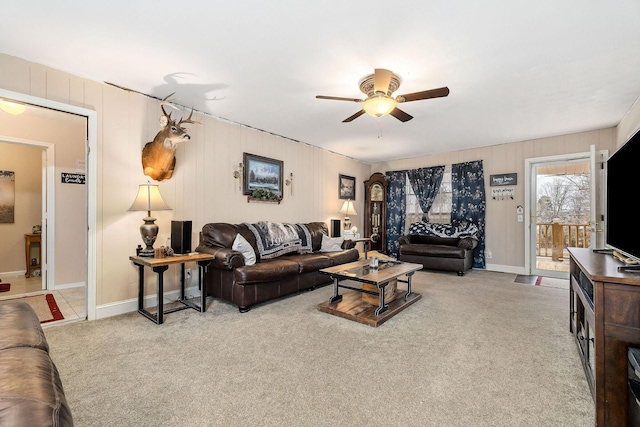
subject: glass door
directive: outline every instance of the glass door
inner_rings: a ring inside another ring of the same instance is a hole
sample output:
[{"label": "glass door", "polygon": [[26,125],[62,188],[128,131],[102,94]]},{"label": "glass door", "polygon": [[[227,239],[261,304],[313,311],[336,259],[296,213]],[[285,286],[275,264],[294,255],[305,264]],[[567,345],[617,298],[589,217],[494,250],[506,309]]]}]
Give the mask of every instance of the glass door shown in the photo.
[{"label": "glass door", "polygon": [[569,258],[568,247],[600,247],[602,240],[602,221],[596,221],[602,218],[602,200],[601,193],[603,173],[601,166],[605,153],[597,152],[593,146],[591,152],[526,160],[529,167],[529,233],[527,233],[528,263],[530,274],[550,277],[567,278],[569,269]]}]

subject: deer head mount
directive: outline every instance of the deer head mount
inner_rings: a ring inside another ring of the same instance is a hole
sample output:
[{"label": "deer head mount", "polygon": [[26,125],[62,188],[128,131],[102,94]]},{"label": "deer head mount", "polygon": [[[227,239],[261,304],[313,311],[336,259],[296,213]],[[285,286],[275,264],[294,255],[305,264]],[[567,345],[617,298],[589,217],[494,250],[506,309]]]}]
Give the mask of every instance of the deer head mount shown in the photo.
[{"label": "deer head mount", "polygon": [[171,178],[174,170],[176,161],[175,156],[175,152],[179,143],[190,140],[190,136],[187,129],[181,126],[184,124],[201,124],[201,122],[192,120],[193,108],[187,119],[182,118],[178,121],[171,118],[171,113],[167,113],[165,109],[165,105],[176,108],[170,104],[170,98],[174,92],[163,99],[160,105],[163,114],[160,118],[160,123],[162,128],[156,135],[153,140],[145,145],[142,152],[142,163],[144,174],[157,181],[160,181]]}]

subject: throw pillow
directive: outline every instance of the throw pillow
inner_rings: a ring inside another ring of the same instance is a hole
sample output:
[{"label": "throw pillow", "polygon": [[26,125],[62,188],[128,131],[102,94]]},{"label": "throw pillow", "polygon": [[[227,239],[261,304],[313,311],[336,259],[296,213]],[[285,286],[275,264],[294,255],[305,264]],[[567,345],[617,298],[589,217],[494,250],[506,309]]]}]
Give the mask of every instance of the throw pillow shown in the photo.
[{"label": "throw pillow", "polygon": [[342,251],[342,245],[344,241],[344,237],[338,237],[332,238],[328,236],[323,234],[322,239],[321,247],[320,252],[333,252]]},{"label": "throw pillow", "polygon": [[232,249],[241,252],[245,260],[245,265],[254,265],[256,262],[256,256],[254,251],[251,245],[241,234],[237,234],[232,245]]}]

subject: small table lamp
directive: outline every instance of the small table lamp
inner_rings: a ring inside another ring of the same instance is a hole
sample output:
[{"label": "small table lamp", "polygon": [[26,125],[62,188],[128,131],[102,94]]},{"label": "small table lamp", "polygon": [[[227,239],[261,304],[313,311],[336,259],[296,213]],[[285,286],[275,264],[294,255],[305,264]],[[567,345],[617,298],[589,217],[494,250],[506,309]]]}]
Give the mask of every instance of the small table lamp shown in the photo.
[{"label": "small table lamp", "polygon": [[146,248],[139,253],[139,256],[146,257],[154,257],[154,250],[153,245],[155,242],[159,228],[155,223],[156,218],[151,217],[151,210],[171,210],[162,199],[158,185],[153,185],[148,182],[145,184],[140,185],[136,198],[128,211],[147,211],[147,217],[143,219],[144,223],[140,227],[140,233]]},{"label": "small table lamp", "polygon": [[339,211],[339,213],[341,213],[345,215],[344,222],[344,229],[346,230],[350,230],[351,228],[351,222],[349,216],[352,215],[357,215],[353,202],[349,199],[343,203],[343,205]]}]

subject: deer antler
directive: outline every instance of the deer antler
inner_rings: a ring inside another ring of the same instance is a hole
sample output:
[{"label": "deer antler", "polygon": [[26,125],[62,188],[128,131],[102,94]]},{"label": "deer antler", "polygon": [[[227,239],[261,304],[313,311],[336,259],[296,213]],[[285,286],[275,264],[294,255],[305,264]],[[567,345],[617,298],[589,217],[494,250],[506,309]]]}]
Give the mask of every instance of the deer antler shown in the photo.
[{"label": "deer antler", "polygon": [[194,110],[192,107],[191,113],[186,120],[181,118],[178,124],[179,127],[183,123],[198,124],[202,124],[200,120],[194,121],[195,120],[191,120]]},{"label": "deer antler", "polygon": [[165,105],[168,105],[172,107],[172,108],[179,109],[169,103],[173,100],[172,99],[168,99],[176,93],[174,92],[165,97],[161,102],[160,106],[163,113],[170,121],[171,117],[171,113],[167,113],[165,109],[164,108]]}]

